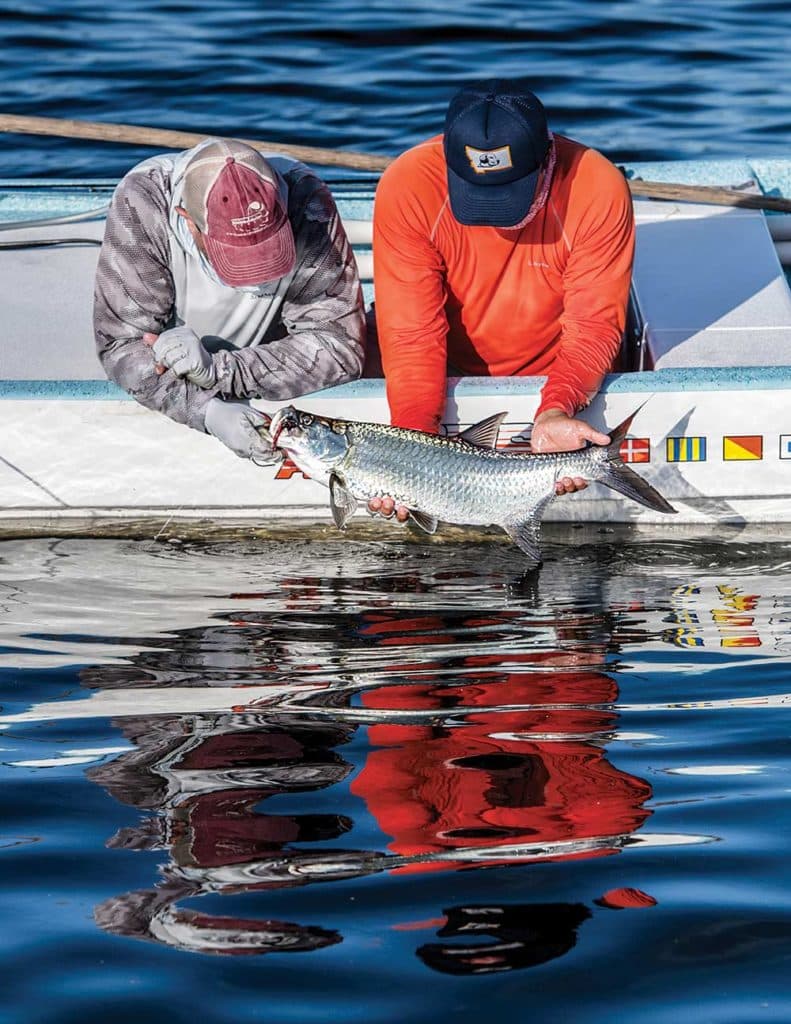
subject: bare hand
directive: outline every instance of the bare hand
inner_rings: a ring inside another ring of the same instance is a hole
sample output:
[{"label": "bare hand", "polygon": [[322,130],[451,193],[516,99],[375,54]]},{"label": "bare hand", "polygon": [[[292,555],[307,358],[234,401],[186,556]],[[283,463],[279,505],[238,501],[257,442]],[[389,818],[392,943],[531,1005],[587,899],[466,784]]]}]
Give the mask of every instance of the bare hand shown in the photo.
[{"label": "bare hand", "polygon": [[372,498],[368,503],[368,509],[371,514],[379,514],[388,519],[393,517],[394,513],[398,522],[406,522],[409,517],[409,511],[405,506],[397,505],[392,497],[387,496],[382,498],[376,497]]},{"label": "bare hand", "polygon": [[[584,421],[570,417],[560,409],[550,409],[538,416],[533,426],[531,437],[531,447],[534,452],[543,453],[579,450],[588,442],[599,445],[610,444],[610,437],[596,430]],[[558,495],[574,493],[587,487],[587,483],[582,477],[563,477],[556,481],[555,490]]]}]

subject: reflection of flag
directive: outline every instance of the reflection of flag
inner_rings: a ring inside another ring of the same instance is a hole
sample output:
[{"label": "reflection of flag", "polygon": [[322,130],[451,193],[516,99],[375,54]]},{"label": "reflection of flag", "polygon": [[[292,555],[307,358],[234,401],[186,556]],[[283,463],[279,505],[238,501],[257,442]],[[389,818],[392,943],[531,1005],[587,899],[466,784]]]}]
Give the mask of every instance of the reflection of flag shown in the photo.
[{"label": "reflection of flag", "polygon": [[760,595],[746,595],[740,594],[736,588],[726,584],[717,586],[718,592],[728,607],[741,611],[749,611],[755,609],[760,598]]},{"label": "reflection of flag", "polygon": [[662,635],[664,640],[677,646],[700,647],[704,647],[704,640],[697,630],[680,628],[673,630],[666,630]]},{"label": "reflection of flag", "polygon": [[791,459],[791,435],[780,435],[780,459]]},{"label": "reflection of flag", "polygon": [[667,462],[701,462],[706,461],[706,437],[667,437]]},{"label": "reflection of flag", "polygon": [[758,647],[762,646],[760,637],[756,635],[724,637],[721,640],[721,647]]},{"label": "reflection of flag", "polygon": [[693,585],[678,585],[672,592],[672,596],[676,597],[681,596],[692,596],[700,593],[700,588]]},{"label": "reflection of flag", "polygon": [[731,611],[723,609],[713,609],[711,613],[714,622],[729,626],[736,627],[751,626],[754,622],[754,617],[742,614],[737,611]]},{"label": "reflection of flag", "polygon": [[620,446],[620,455],[623,461],[629,463],[648,463],[650,460],[650,440],[646,438],[630,438],[623,441]]},{"label": "reflection of flag", "polygon": [[762,460],[763,440],[761,435],[742,435],[738,436],[723,436],[723,461]]},{"label": "reflection of flag", "polygon": [[699,618],[696,612],[682,609],[678,609],[671,612],[663,621],[673,623],[691,625],[695,625],[699,624]]}]

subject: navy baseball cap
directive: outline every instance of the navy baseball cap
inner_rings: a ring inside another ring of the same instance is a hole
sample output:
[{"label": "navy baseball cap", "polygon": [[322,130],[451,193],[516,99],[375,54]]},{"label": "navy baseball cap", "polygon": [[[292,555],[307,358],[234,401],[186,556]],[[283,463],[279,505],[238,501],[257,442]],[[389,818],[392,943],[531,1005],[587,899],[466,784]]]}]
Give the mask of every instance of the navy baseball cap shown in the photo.
[{"label": "navy baseball cap", "polygon": [[540,169],[549,149],[550,138],[545,109],[536,96],[513,81],[492,79],[473,83],[455,95],[449,105],[445,124],[444,145],[447,167],[450,204],[454,216],[461,224],[501,227],[513,227],[527,215],[535,195]]}]

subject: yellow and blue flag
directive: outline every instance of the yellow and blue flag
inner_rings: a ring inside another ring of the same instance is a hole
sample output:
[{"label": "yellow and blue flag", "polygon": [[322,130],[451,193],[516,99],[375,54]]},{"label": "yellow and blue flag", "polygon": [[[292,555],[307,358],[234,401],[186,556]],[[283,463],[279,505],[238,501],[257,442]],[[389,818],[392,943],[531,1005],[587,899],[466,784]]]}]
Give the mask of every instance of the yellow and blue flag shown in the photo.
[{"label": "yellow and blue flag", "polygon": [[704,462],[707,458],[707,438],[700,436],[684,436],[682,437],[668,437],[666,442],[667,462]]}]

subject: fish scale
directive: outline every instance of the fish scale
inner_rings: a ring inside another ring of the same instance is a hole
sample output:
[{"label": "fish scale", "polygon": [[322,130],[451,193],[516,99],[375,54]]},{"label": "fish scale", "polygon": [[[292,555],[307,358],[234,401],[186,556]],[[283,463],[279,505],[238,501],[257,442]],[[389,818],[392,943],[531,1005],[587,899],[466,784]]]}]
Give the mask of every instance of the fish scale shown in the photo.
[{"label": "fish scale", "polygon": [[348,454],[338,468],[353,494],[364,499],[391,496],[399,503],[449,522],[484,525],[523,515],[543,498],[551,499],[557,479],[564,476],[593,475],[595,460],[585,452],[548,454],[510,453],[484,449],[458,441],[384,427],[379,430],[350,424],[349,434],[351,443]]},{"label": "fish scale", "polygon": [[611,444],[555,453],[505,452],[495,449],[497,431],[505,413],[486,419],[453,439],[379,424],[328,419],[288,407],[275,413],[271,426],[273,440],[301,469],[330,486],[331,505],[336,523],[342,528],[360,501],[388,497],[409,509],[419,526],[433,533],[439,520],[465,525],[500,525],[532,559],[540,560],[538,537],[542,511],[555,496],[555,482],[562,477],[580,477],[599,482],[655,510],[671,513],[675,511],[652,486],[621,461],[620,447],[635,413],[613,430]]}]

